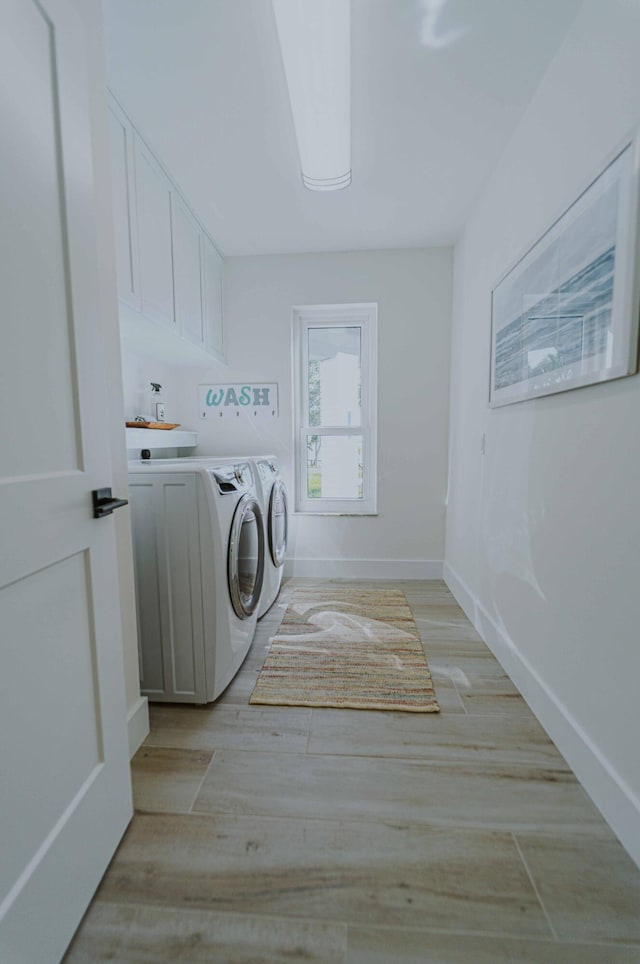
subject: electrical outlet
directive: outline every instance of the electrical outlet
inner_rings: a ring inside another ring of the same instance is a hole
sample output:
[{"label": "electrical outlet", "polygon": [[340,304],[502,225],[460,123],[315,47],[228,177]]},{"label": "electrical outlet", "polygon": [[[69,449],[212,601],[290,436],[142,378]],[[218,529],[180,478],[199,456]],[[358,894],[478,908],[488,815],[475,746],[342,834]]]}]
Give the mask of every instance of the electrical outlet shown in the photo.
[{"label": "electrical outlet", "polygon": [[158,422],[162,422],[166,421],[165,403],[159,402],[155,404],[156,414],[156,419]]}]

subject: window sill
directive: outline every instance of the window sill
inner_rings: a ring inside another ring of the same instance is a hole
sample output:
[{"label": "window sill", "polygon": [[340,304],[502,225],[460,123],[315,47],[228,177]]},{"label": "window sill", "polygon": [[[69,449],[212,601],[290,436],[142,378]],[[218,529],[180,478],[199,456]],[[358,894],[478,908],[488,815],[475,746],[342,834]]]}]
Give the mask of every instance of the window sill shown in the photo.
[{"label": "window sill", "polygon": [[322,516],[345,517],[350,517],[354,518],[363,517],[378,517],[379,513],[373,511],[365,512],[350,512],[346,511],[342,512],[317,510],[319,511],[307,511],[295,510],[290,513],[295,516],[304,516],[313,517]]}]

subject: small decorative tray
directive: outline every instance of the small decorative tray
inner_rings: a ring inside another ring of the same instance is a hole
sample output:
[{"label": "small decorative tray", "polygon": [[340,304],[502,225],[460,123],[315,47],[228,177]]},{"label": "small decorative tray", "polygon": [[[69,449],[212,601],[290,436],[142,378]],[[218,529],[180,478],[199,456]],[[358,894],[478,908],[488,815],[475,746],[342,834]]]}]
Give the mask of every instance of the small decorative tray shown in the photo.
[{"label": "small decorative tray", "polygon": [[131,428],[166,430],[176,429],[180,427],[180,423],[133,421],[126,421],[126,427]]}]

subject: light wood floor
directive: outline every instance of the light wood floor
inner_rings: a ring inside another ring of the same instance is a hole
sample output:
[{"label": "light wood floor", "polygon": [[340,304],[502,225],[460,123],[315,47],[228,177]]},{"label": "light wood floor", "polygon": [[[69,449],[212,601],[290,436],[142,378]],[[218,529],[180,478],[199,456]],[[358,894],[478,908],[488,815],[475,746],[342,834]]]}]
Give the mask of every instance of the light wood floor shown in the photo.
[{"label": "light wood floor", "polygon": [[640,962],[640,872],[625,853],[530,710],[441,582],[358,583],[364,587],[388,586],[405,590],[424,643],[441,708],[440,715],[249,706],[248,698],[293,586],[311,581],[290,580],[276,605],[258,626],[256,638],[242,670],[220,700],[208,708],[161,705],[151,706],[151,734],[132,762],[136,814],[68,952],[67,962],[251,962],[342,962],[364,964],[543,962],[549,964]]}]

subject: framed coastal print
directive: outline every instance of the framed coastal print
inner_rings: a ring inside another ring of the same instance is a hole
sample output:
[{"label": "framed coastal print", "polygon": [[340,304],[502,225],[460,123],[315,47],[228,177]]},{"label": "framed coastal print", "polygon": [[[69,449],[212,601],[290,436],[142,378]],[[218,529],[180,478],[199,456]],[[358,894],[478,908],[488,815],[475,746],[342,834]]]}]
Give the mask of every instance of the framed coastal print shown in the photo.
[{"label": "framed coastal print", "polygon": [[639,138],[633,138],[624,147],[565,212],[498,282],[492,292],[490,406],[495,407],[633,374],[638,368],[638,204]]}]

